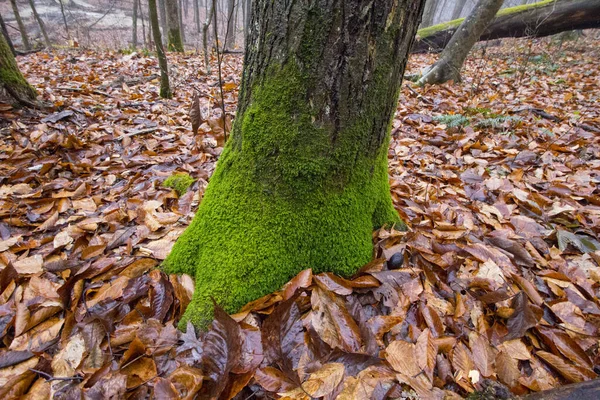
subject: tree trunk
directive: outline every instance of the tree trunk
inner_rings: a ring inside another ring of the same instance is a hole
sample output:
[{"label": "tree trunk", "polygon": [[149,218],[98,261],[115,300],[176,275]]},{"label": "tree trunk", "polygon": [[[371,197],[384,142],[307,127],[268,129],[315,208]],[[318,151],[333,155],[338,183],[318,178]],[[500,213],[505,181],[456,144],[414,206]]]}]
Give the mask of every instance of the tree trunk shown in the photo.
[{"label": "tree trunk", "polygon": [[161,75],[160,96],[164,98],[171,98],[172,96],[169,82],[168,67],[167,59],[164,50],[160,31],[158,14],[156,0],[148,0],[150,21],[153,33],[155,45],[157,50],[157,54]]},{"label": "tree trunk", "polygon": [[199,0],[191,0],[193,1],[194,11],[194,22],[196,26],[196,31],[197,33],[201,33],[200,13],[199,10],[200,9],[199,4]]},{"label": "tree trunk", "polygon": [[[600,28],[600,0],[560,0],[556,1],[544,1],[533,4],[502,9],[480,36],[479,40],[489,40],[508,37],[541,37],[551,35],[570,30],[596,28]],[[411,52],[418,53],[438,51],[444,48],[450,40],[463,20],[459,19],[420,30],[416,41]]]},{"label": "tree trunk", "polygon": [[26,50],[30,50],[31,48],[29,40],[25,26],[20,16],[20,15],[16,2],[16,0],[10,0],[10,1],[13,11],[21,36],[23,45],[25,49]]},{"label": "tree trunk", "polygon": [[228,5],[226,18],[227,26],[225,37],[225,50],[233,49],[234,45],[234,35],[233,33],[235,24],[234,19],[234,9],[236,0],[228,0]]},{"label": "tree trunk", "polygon": [[168,47],[169,51],[185,52],[184,50],[180,28],[179,20],[178,5],[178,0],[165,0],[168,30],[167,37],[168,35]]},{"label": "tree trunk", "polygon": [[13,99],[22,104],[32,106],[37,96],[35,89],[28,84],[19,69],[14,56],[6,40],[3,35],[0,35],[0,85]]},{"label": "tree trunk", "polygon": [[141,0],[135,0],[133,1],[138,2],[138,7],[142,28],[143,40],[144,48],[147,48],[146,30],[145,25],[145,19],[142,5]]},{"label": "tree trunk", "polygon": [[454,20],[459,18],[465,6],[466,2],[466,0],[456,0],[455,4],[454,5],[451,20]]},{"label": "tree trunk", "polygon": [[433,24],[433,20],[435,15],[436,6],[438,2],[438,0],[426,0],[425,2],[425,6],[422,19],[420,26],[422,28],[430,26]]},{"label": "tree trunk", "polygon": [[13,56],[16,56],[16,52],[13,45],[12,40],[11,40],[9,35],[4,21],[1,15],[0,16],[0,26],[2,33]]},{"label": "tree trunk", "polygon": [[492,20],[502,5],[504,0],[479,0],[474,8],[469,15],[459,27],[435,64],[430,67],[423,75],[419,81],[419,84],[439,84],[450,80],[459,81],[461,68],[471,49],[478,40],[482,33]]},{"label": "tree trunk", "polygon": [[520,398],[523,400],[596,400],[600,398],[600,379],[591,380],[563,386],[553,389],[530,394]]},{"label": "tree trunk", "polygon": [[65,0],[59,0],[60,4],[61,12],[66,33],[67,37],[67,41],[70,41],[70,36],[69,29],[68,25],[64,8],[64,4],[63,1]]},{"label": "tree trunk", "polygon": [[135,50],[137,47],[137,28],[138,8],[138,2],[137,0],[133,0],[133,8],[132,29],[132,48]]},{"label": "tree trunk", "polygon": [[195,274],[196,290],[179,326],[185,327],[188,320],[203,328],[212,318],[213,298],[229,312],[235,312],[243,305],[277,289],[301,270],[310,267],[316,273],[328,270],[348,277],[372,258],[372,233],[374,228],[400,222],[389,192],[387,157],[391,119],[395,110],[408,53],[422,12],[422,0],[402,0],[290,1],[256,0],[253,5],[251,25],[234,127],[192,223],[178,240],[163,266],[167,272]]},{"label": "tree trunk", "polygon": [[[179,0],[178,13],[179,21],[180,33],[182,45],[182,47],[185,42],[185,26],[183,20],[183,1]],[[183,51],[185,50],[180,50]]]},{"label": "tree trunk", "polygon": [[252,8],[252,0],[240,0],[246,2],[246,11],[244,25],[244,33],[245,45],[248,38],[249,29],[251,20]]},{"label": "tree trunk", "polygon": [[43,21],[37,12],[34,2],[34,0],[29,0],[29,3],[32,10],[32,12],[39,26],[41,32],[44,38],[45,43],[47,47],[51,48],[52,46],[46,31],[44,22]]},{"label": "tree trunk", "polygon": [[167,45],[168,29],[168,24],[166,14],[167,13],[165,4],[166,0],[158,0],[159,11],[160,19],[160,27],[162,30],[162,42],[165,47]]},{"label": "tree trunk", "polygon": [[204,58],[207,74],[211,74],[210,57],[210,53],[208,49],[208,41],[209,27],[213,18],[213,15],[215,11],[214,2],[211,0],[206,0],[208,6],[208,2],[211,1],[211,5],[210,10],[207,14],[206,19],[203,25],[202,32],[203,48],[204,54]]}]

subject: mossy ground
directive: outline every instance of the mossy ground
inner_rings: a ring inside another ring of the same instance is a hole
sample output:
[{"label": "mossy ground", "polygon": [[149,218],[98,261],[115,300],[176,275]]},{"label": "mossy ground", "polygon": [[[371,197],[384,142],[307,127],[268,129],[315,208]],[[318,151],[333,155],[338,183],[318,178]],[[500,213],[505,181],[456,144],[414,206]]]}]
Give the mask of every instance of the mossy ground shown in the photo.
[{"label": "mossy ground", "polygon": [[187,191],[187,190],[196,180],[186,173],[175,173],[170,176],[163,182],[163,186],[174,189],[178,194],[180,196],[184,195]]},{"label": "mossy ground", "polygon": [[293,67],[275,68],[253,91],[251,104],[236,121],[232,135],[223,152],[193,222],[178,240],[162,267],[169,273],[187,273],[195,277],[196,290],[180,324],[183,329],[189,320],[199,327],[205,327],[212,319],[213,297],[227,312],[235,312],[246,303],[276,290],[301,270],[310,267],[316,272],[329,271],[345,276],[353,274],[358,268],[372,259],[372,229],[385,223],[401,222],[392,205],[387,173],[387,146],[389,138],[371,155],[367,150],[372,139],[364,134],[365,122],[373,120],[367,115],[354,126],[348,128],[337,140],[336,146],[332,146],[328,129],[313,123],[316,112],[307,101],[304,77]]}]

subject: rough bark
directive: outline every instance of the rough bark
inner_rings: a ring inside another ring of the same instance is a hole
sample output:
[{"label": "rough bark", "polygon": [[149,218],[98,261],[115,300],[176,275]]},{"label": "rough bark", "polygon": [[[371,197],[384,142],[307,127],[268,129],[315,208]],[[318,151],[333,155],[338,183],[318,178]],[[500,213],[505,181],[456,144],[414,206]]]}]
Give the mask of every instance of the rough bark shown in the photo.
[{"label": "rough bark", "polygon": [[211,72],[210,58],[210,54],[208,46],[208,41],[209,27],[213,18],[213,15],[215,11],[214,2],[210,0],[206,0],[208,6],[208,2],[211,1],[210,11],[207,13],[205,21],[203,25],[202,32],[203,49],[204,55],[204,60],[207,73],[210,74]]},{"label": "rough bark", "polygon": [[196,290],[179,326],[185,327],[188,320],[203,328],[211,319],[213,298],[229,312],[237,311],[244,304],[274,291],[301,270],[311,267],[315,273],[328,270],[348,277],[372,258],[372,230],[379,226],[401,222],[392,204],[388,183],[387,154],[391,119],[395,110],[407,58],[422,11],[422,0],[345,0],[289,1],[258,0],[253,3],[251,28],[246,48],[241,87],[234,126],[193,222],[178,240],[162,267],[169,273],[187,273],[195,276]]},{"label": "rough bark", "polygon": [[184,51],[183,43],[180,29],[178,9],[178,0],[165,0],[168,30],[167,34],[168,38],[167,42],[169,51],[185,52]]},{"label": "rough bark", "polygon": [[133,7],[132,28],[132,48],[135,50],[137,47],[138,38],[137,37],[137,30],[138,8],[138,2],[137,0],[133,0]]},{"label": "rough bark", "polygon": [[422,20],[420,27],[422,28],[427,27],[432,25],[434,20],[435,12],[438,1],[439,0],[426,0]]},{"label": "rough bark", "polygon": [[4,21],[1,15],[0,16],[0,27],[3,35],[11,52],[14,56],[16,56],[16,52],[13,45],[12,40],[11,40],[9,35]]},{"label": "rough bark", "polygon": [[35,89],[28,84],[19,69],[14,56],[8,44],[3,35],[0,35],[0,85],[15,101],[24,105],[34,105],[37,95]]},{"label": "rough bark", "polygon": [[[479,40],[489,40],[510,37],[541,37],[551,35],[570,30],[596,28],[600,28],[600,0],[548,0],[532,4],[501,9],[493,20],[480,36]],[[411,51],[415,53],[432,52],[444,49],[464,19],[458,19],[423,29],[418,31],[416,40]]]},{"label": "rough bark", "polygon": [[438,84],[451,80],[460,81],[460,71],[473,45],[478,41],[481,34],[492,20],[502,5],[504,0],[479,0],[469,15],[458,28],[455,33],[435,64],[428,68],[419,81],[419,84]]},{"label": "rough bark", "polygon": [[168,65],[163,45],[160,31],[159,22],[156,0],[148,0],[149,6],[149,15],[157,53],[161,75],[160,88],[160,96],[164,98],[171,98],[172,96],[169,82]]},{"label": "rough bark", "polygon": [[34,0],[29,0],[29,3],[32,10],[33,15],[37,22],[44,39],[46,46],[50,48],[52,47],[51,41],[50,41],[43,21],[37,12],[37,10],[34,3]]},{"label": "rough bark", "polygon": [[23,46],[26,50],[30,50],[31,48],[29,40],[25,26],[20,16],[20,15],[17,4],[16,5],[16,0],[10,0],[10,1],[16,21],[21,35]]}]

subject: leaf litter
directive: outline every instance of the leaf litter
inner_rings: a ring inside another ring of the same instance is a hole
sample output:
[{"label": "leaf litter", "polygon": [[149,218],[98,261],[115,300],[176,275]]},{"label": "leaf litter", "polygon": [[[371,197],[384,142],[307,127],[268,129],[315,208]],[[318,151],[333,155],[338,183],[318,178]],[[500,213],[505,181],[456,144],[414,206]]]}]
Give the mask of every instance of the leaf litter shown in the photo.
[{"label": "leaf litter", "polygon": [[[389,158],[392,193],[395,205],[410,228],[407,233],[384,229],[374,233],[375,259],[349,279],[303,270],[282,289],[250,304],[231,317],[216,306],[214,323],[208,332],[178,331],[175,327],[195,288],[190,276],[168,276],[156,269],[191,219],[222,149],[225,132],[215,77],[204,74],[200,56],[170,54],[176,97],[169,101],[157,98],[156,60],[141,55],[79,51],[28,54],[20,59],[25,76],[55,108],[49,111],[16,110],[5,104],[0,109],[0,392],[7,398],[81,398],[267,398],[308,399],[461,398],[495,383],[519,395],[595,378],[599,370],[600,206],[600,117],[597,42],[588,36],[556,56],[556,71],[528,62],[526,48],[547,55],[550,40],[510,40],[466,61],[463,84],[419,88],[404,84],[393,125]],[[233,120],[242,59],[228,54],[224,58],[226,123]],[[184,195],[161,184],[174,173],[188,174],[196,180]],[[432,55],[413,55],[408,73],[432,62]],[[460,119],[462,125],[443,123]]]}]

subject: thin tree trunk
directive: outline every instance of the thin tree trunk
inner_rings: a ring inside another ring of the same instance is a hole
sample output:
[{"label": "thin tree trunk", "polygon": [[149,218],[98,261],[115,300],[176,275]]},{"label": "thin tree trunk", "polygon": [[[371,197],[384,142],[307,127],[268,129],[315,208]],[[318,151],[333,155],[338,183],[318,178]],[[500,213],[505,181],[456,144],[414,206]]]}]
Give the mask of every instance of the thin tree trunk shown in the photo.
[{"label": "thin tree trunk", "polygon": [[314,273],[328,271],[349,276],[373,257],[372,232],[375,227],[400,222],[392,204],[388,179],[387,159],[390,121],[396,108],[404,69],[422,10],[422,0],[364,0],[293,2],[258,0],[253,5],[252,23],[246,51],[236,118],[231,135],[222,153],[192,224],[181,236],[162,266],[169,273],[189,273],[195,275],[196,289],[180,325],[184,327],[188,321],[204,328],[212,318],[213,298],[229,312],[235,312],[244,304],[276,290],[302,269],[313,268]]},{"label": "thin tree trunk", "polygon": [[451,16],[451,20],[454,20],[460,17],[466,3],[466,0],[456,0],[455,5],[454,3],[453,11]]},{"label": "thin tree trunk", "polygon": [[225,49],[233,49],[234,45],[234,37],[233,33],[235,24],[234,19],[234,14],[235,0],[228,0],[228,4],[226,20],[227,23],[226,26],[227,27],[225,35]]},{"label": "thin tree trunk", "polygon": [[7,30],[5,23],[1,15],[0,16],[0,27],[2,31],[2,33],[13,56],[16,56],[16,52]]},{"label": "thin tree trunk", "polygon": [[471,49],[489,24],[494,18],[501,6],[504,0],[479,0],[474,8],[469,15],[459,27],[435,64],[430,67],[423,75],[419,81],[419,84],[437,84],[453,80],[457,83],[460,79],[460,72],[465,61]]},{"label": "thin tree trunk", "polygon": [[13,11],[21,36],[23,45],[26,50],[30,50],[31,48],[29,40],[25,26],[20,16],[20,15],[16,2],[16,0],[10,0],[10,1]]},{"label": "thin tree trunk", "polygon": [[426,0],[425,3],[425,8],[423,14],[422,21],[420,27],[427,27],[432,25],[435,14],[435,11],[438,0]]},{"label": "thin tree trunk", "polygon": [[168,42],[167,43],[168,31],[168,20],[166,16],[167,13],[166,8],[166,0],[158,0],[160,19],[160,26],[162,29],[162,42],[164,46],[166,46]]},{"label": "thin tree trunk", "polygon": [[244,25],[244,32],[245,44],[246,42],[248,37],[251,19],[252,7],[252,0],[242,0],[240,1],[245,1],[246,5],[246,9]]},{"label": "thin tree trunk", "polygon": [[237,40],[237,38],[238,16],[240,7],[239,0],[235,0],[235,9],[233,21],[232,39],[233,47],[235,47]]},{"label": "thin tree trunk", "polygon": [[59,0],[60,4],[61,12],[66,33],[67,37],[67,41],[70,41],[71,39],[68,25],[65,12],[63,0]]},{"label": "thin tree trunk", "polygon": [[166,11],[168,30],[167,34],[168,38],[167,42],[169,51],[185,52],[184,51],[183,43],[182,39],[179,21],[178,0],[165,0]]},{"label": "thin tree trunk", "polygon": [[166,55],[162,44],[156,0],[148,0],[149,6],[149,14],[158,58],[161,75],[160,96],[164,98],[171,98],[172,94],[169,83],[168,66]]},{"label": "thin tree trunk", "polygon": [[[210,10],[207,14],[205,21],[203,25],[202,32],[204,56],[204,60],[206,68],[207,73],[210,74],[211,72],[210,57],[210,53],[208,49],[208,41],[209,27],[213,18],[213,15],[215,11],[214,3],[211,4]],[[207,3],[211,0],[207,0]]]},{"label": "thin tree trunk", "polygon": [[45,43],[47,47],[51,48],[52,46],[46,31],[44,22],[43,21],[37,12],[34,2],[34,0],[29,0],[29,3],[32,10],[32,12],[39,26],[41,32],[44,38]]},{"label": "thin tree trunk", "polygon": [[185,42],[185,26],[183,20],[183,0],[179,0],[178,14],[179,18],[180,33],[181,37],[182,44],[186,43]]},{"label": "thin tree trunk", "polygon": [[14,55],[11,50],[4,36],[5,35],[0,35],[0,85],[16,102],[33,107],[37,94],[35,89],[28,84],[19,69]]},{"label": "thin tree trunk", "polygon": [[138,40],[137,35],[137,30],[138,8],[138,2],[137,0],[133,0],[133,8],[132,29],[132,47],[134,50],[137,49],[137,44]]},{"label": "thin tree trunk", "polygon": [[196,31],[197,33],[201,33],[200,13],[199,11],[200,9],[199,4],[199,0],[193,0],[194,10],[194,20],[196,27]]},{"label": "thin tree trunk", "polygon": [[142,29],[144,48],[147,48],[148,46],[146,34],[145,22],[144,19],[145,19],[142,5],[141,0],[133,0],[137,2],[138,2],[138,6],[140,17],[142,28]]}]

